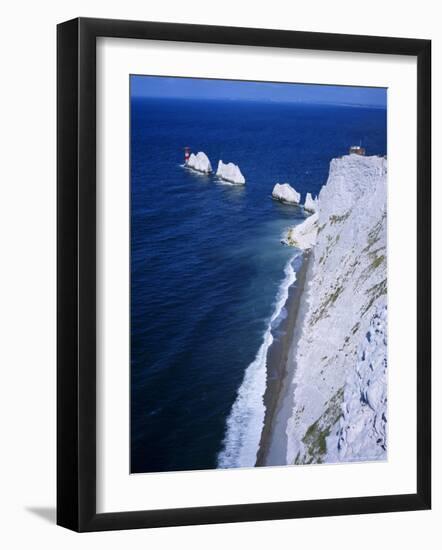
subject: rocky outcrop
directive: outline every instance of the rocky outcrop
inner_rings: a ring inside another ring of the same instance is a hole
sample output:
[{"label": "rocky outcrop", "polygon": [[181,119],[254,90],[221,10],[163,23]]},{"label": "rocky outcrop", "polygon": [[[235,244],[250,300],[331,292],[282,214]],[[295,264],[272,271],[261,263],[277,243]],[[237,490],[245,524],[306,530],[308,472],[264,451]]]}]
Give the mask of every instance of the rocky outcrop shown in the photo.
[{"label": "rocky outcrop", "polygon": [[189,158],[186,164],[187,167],[202,173],[207,174],[212,172],[212,167],[209,159],[204,152],[198,152],[196,155],[192,153]]},{"label": "rocky outcrop", "polygon": [[298,205],[300,202],[301,196],[290,184],[286,183],[280,184],[281,183],[276,183],[273,189],[272,194],[272,198],[281,202],[288,204]]},{"label": "rocky outcrop", "polygon": [[303,250],[307,250],[311,248],[315,245],[318,231],[318,214],[314,214],[310,216],[303,222],[289,229],[283,243]]},{"label": "rocky outcrop", "polygon": [[317,211],[318,205],[318,201],[317,196],[314,200],[310,193],[307,193],[304,205],[304,210],[310,213],[314,213]]},{"label": "rocky outcrop", "polygon": [[221,179],[232,184],[240,185],[245,184],[245,179],[238,166],[232,163],[225,164],[221,159],[218,164],[216,175]]}]

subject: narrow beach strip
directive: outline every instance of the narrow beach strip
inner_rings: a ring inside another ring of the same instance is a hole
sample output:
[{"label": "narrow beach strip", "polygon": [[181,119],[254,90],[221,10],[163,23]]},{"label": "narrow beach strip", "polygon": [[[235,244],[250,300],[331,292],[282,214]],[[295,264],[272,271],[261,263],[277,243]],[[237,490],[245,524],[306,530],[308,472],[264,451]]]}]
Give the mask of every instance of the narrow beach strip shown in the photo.
[{"label": "narrow beach strip", "polygon": [[296,282],[290,289],[288,298],[285,305],[287,316],[282,322],[279,328],[280,336],[272,342],[267,353],[267,374],[266,387],[264,395],[265,414],[264,421],[256,463],[256,466],[281,466],[287,464],[287,437],[286,430],[288,420],[292,413],[293,403],[293,382],[295,367],[296,344],[301,333],[306,297],[305,293],[310,261],[310,251],[304,251],[302,265],[297,273]]},{"label": "narrow beach strip", "polygon": [[268,322],[267,328],[263,336],[263,340],[254,360],[246,369],[243,381],[238,391],[237,397],[227,420],[226,433],[222,449],[218,456],[218,468],[255,467],[260,444],[262,431],[265,423],[265,411],[264,396],[266,389],[268,351],[274,340],[273,333],[274,323],[279,321],[281,315],[286,308],[291,289],[297,279],[297,275],[292,265],[294,260],[298,255],[298,250],[287,263],[284,270],[285,277],[281,282],[276,299],[272,316]]}]

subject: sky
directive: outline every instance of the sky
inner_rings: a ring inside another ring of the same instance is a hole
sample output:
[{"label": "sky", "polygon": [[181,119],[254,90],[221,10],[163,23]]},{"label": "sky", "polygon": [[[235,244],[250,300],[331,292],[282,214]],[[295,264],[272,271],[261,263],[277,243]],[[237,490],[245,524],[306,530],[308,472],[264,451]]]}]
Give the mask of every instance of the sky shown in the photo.
[{"label": "sky", "polygon": [[240,81],[148,76],[138,75],[131,75],[131,97],[170,98],[254,101],[290,102],[341,105],[362,105],[386,108],[387,96],[387,88],[376,88],[301,84]]}]

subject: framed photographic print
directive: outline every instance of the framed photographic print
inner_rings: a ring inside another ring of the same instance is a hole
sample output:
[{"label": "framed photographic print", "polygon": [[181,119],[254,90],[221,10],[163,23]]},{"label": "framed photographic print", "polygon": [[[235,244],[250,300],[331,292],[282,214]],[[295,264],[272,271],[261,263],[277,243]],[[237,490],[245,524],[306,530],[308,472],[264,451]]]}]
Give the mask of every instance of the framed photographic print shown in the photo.
[{"label": "framed photographic print", "polygon": [[426,40],[80,18],[58,25],[58,524],[77,531],[91,531],[428,509],[430,505],[430,203],[430,42]]}]

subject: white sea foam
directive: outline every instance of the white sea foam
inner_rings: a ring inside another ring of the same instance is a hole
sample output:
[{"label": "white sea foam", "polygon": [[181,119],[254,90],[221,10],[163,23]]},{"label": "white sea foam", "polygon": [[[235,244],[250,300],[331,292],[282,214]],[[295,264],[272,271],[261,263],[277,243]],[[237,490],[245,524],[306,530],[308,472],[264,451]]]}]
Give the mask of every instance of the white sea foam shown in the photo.
[{"label": "white sea foam", "polygon": [[247,368],[241,385],[227,421],[226,435],[223,444],[223,448],[218,457],[218,468],[249,467],[255,466],[265,415],[265,407],[263,399],[266,387],[267,369],[267,352],[273,341],[272,328],[275,322],[282,313],[288,297],[290,288],[296,280],[296,273],[293,268],[293,261],[299,254],[295,254],[287,263],[284,270],[285,276],[279,288],[274,310],[263,336],[263,341],[254,360]]}]

